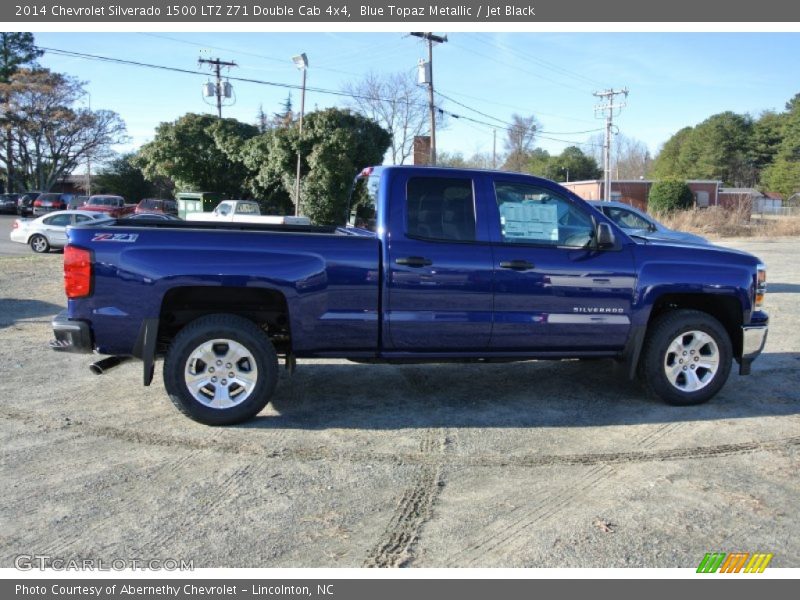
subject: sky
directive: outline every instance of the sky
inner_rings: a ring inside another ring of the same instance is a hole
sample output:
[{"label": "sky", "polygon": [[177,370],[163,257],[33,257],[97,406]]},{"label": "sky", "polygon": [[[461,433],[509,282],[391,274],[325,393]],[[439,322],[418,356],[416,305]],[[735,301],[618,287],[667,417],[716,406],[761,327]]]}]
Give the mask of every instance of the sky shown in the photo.
[{"label": "sky", "polygon": [[[658,32],[561,33],[455,32],[438,31],[448,35],[448,42],[434,47],[434,82],[436,90],[452,99],[437,98],[437,106],[462,118],[449,117],[446,128],[437,130],[437,149],[465,155],[492,151],[493,129],[497,129],[497,149],[502,152],[505,130],[513,114],[537,117],[542,133],[537,145],[558,154],[568,145],[583,144],[603,129],[603,121],[595,117],[593,91],[628,87],[627,105],[614,120],[620,134],[643,141],[654,154],[675,131],[726,110],[758,116],[763,110],[783,110],[785,102],[800,91],[800,33],[759,32],[678,33]],[[119,151],[132,150],[152,139],[156,126],[188,112],[216,112],[200,92],[211,73],[197,64],[199,56],[237,62],[230,75],[279,85],[233,82],[236,102],[223,110],[223,116],[254,123],[260,106],[269,114],[280,111],[290,91],[280,85],[299,85],[302,77],[290,57],[305,51],[309,62],[307,86],[336,92],[369,74],[416,73],[418,59],[428,56],[425,42],[401,32],[359,33],[348,32],[264,33],[208,32],[92,32],[70,33],[37,32],[34,39],[40,47],[73,51],[203,72],[195,75],[62,56],[48,51],[39,61],[42,66],[86,80],[92,109],[114,109],[126,121],[130,142]],[[347,105],[348,98],[309,90],[306,96],[306,111]],[[294,107],[299,110],[300,91],[291,90]]]}]

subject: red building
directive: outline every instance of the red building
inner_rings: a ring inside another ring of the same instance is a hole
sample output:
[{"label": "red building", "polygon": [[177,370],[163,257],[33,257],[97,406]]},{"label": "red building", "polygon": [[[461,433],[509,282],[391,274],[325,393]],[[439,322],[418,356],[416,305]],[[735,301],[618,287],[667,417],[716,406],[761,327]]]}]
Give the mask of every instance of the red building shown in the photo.
[{"label": "red building", "polygon": [[[646,212],[650,189],[656,181],[640,179],[641,180],[611,180],[611,200],[626,203]],[[720,205],[720,190],[721,182],[712,180],[690,180],[686,182],[694,195],[696,205],[698,208]],[[586,180],[573,182],[564,182],[560,184],[569,189],[582,198],[588,200],[604,200],[604,180]]]}]

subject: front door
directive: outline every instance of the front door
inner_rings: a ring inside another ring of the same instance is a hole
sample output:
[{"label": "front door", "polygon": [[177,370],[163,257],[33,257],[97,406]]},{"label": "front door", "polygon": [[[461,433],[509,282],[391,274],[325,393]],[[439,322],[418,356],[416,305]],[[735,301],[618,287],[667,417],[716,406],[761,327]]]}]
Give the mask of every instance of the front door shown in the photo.
[{"label": "front door", "polygon": [[495,284],[495,310],[491,347],[498,351],[562,351],[572,349],[614,350],[623,348],[630,329],[630,312],[635,276],[632,255],[628,248],[621,245],[616,249],[598,250],[593,245],[595,226],[590,211],[554,189],[525,183],[496,181],[494,185],[495,197],[493,224]]}]

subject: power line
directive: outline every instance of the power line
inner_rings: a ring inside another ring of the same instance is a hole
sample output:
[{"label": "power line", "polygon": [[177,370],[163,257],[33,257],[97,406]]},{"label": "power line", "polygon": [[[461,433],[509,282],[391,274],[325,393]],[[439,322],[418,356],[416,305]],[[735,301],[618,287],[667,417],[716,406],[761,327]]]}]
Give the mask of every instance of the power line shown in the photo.
[{"label": "power line", "polygon": [[507,61],[503,61],[492,56],[484,54],[466,46],[455,43],[453,45],[461,49],[504,66],[538,78],[553,84],[557,85],[583,93],[587,92],[589,88],[580,88],[570,84],[547,77],[539,73],[524,69],[517,65],[510,65]]},{"label": "power line", "polygon": [[[522,107],[505,103],[503,103],[458,92],[448,90],[446,93],[493,105],[511,109],[517,111],[528,111],[530,107]],[[588,119],[583,119],[575,117],[568,117],[564,115],[555,114],[537,110],[535,114],[568,121],[587,123],[592,123],[595,122]]]},{"label": "power line", "polygon": [[488,40],[476,33],[470,36],[482,43],[505,51],[513,54],[525,60],[534,62],[545,68],[557,73],[594,85],[602,85],[601,82],[546,60],[521,51],[519,49],[505,45],[494,40]]},{"label": "power line", "polygon": [[[44,51],[59,55],[98,61],[160,70],[198,76],[206,76],[201,71],[142,62],[74,51],[45,47],[39,47]],[[307,87],[307,91],[343,97],[390,102],[395,102],[422,107],[429,107],[428,103],[413,102],[399,98],[384,98],[373,95],[356,94],[321,88]],[[229,76],[229,80],[247,83],[277,87],[287,89],[302,89],[301,85],[292,84],[240,77]],[[510,130],[509,124],[505,122],[505,126],[498,127],[497,123],[492,123],[451,112],[435,107],[442,114],[447,114],[453,118],[468,121],[494,129]],[[580,146],[586,146],[599,147],[597,144],[538,135],[542,139]],[[491,118],[502,123],[499,119]]]},{"label": "power line", "polygon": [[[47,52],[65,56],[113,63],[180,73],[192,75],[205,76],[203,72],[195,70],[149,63],[67,50],[44,47],[38,47]],[[343,97],[356,98],[389,102],[398,102],[427,108],[428,103],[416,103],[397,98],[385,98],[368,95],[362,95],[345,92],[314,87],[306,87],[307,91]],[[227,78],[232,81],[277,87],[287,89],[302,90],[301,85],[269,81],[250,78],[231,76]]]},{"label": "power line", "polygon": [[[436,94],[441,97],[475,113],[498,122],[506,126],[506,128],[512,127],[512,124],[508,122],[483,112],[453,99],[448,96],[437,91]],[[576,131],[538,131],[537,134],[566,135],[575,135],[599,132],[603,130],[602,128],[595,128],[595,129]],[[532,111],[536,114],[537,114],[537,111]]]},{"label": "power line", "polygon": [[[145,32],[140,32],[141,35],[162,39],[174,42],[202,48],[221,51],[239,55],[248,56],[262,59],[285,65],[287,59],[240,50],[210,45],[172,37],[167,35]],[[316,65],[315,70],[322,70],[350,75],[358,75],[357,73],[318,66]]]}]

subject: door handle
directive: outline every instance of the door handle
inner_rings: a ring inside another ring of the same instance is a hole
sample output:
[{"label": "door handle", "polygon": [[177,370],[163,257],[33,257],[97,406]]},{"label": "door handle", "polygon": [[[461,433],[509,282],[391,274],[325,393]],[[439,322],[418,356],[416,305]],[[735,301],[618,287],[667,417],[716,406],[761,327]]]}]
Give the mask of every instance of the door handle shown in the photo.
[{"label": "door handle", "polygon": [[399,258],[395,260],[396,264],[401,265],[408,266],[417,268],[418,267],[428,266],[433,264],[431,260],[423,257],[415,256],[409,256],[411,257]]},{"label": "door handle", "polygon": [[504,261],[500,262],[500,267],[506,269],[518,271],[524,271],[534,269],[535,265],[525,260],[514,260],[510,261]]}]

